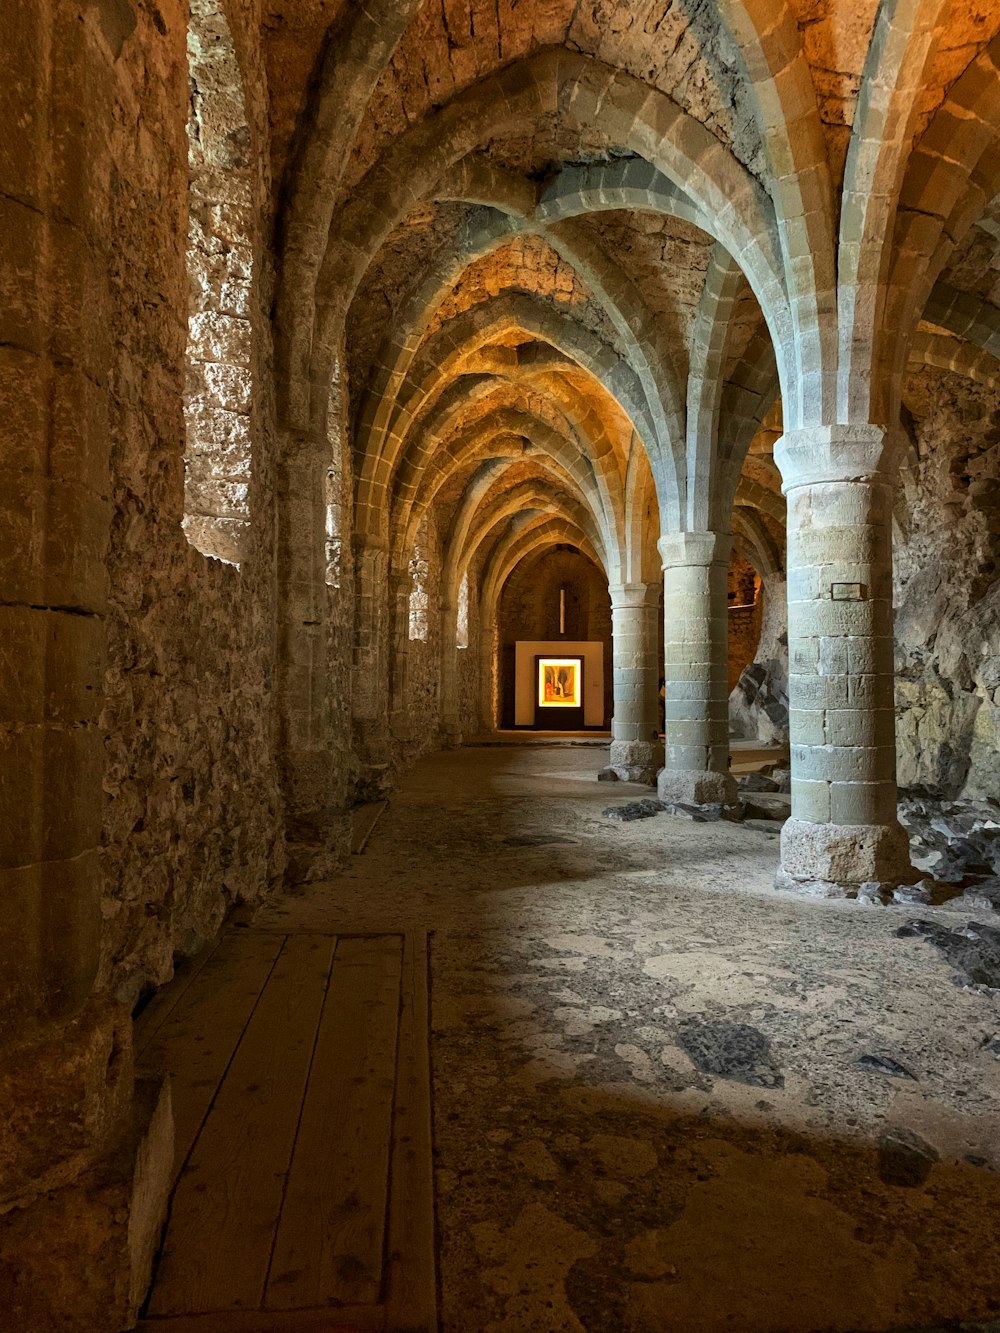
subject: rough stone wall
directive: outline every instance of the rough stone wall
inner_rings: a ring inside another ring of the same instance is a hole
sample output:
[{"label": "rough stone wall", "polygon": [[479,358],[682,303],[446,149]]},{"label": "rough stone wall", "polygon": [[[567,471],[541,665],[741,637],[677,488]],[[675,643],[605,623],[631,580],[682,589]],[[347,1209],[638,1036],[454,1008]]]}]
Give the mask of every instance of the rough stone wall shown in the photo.
[{"label": "rough stone wall", "polygon": [[482,725],[481,712],[482,686],[481,623],[478,593],[481,559],[477,558],[471,564],[468,575],[467,647],[458,649],[457,658],[457,684],[460,728],[464,737],[479,734]]},{"label": "rough stone wall", "polygon": [[428,512],[424,540],[421,546],[421,557],[426,566],[425,585],[428,593],[424,639],[411,638],[408,643],[406,693],[408,721],[408,738],[399,749],[396,758],[398,766],[406,767],[421,756],[439,747],[440,726],[441,637],[442,621],[439,604],[439,596],[442,554],[439,527],[433,512]]},{"label": "rough stone wall", "polygon": [[253,221],[253,153],[240,71],[226,15],[216,0],[192,0],[187,38],[189,85],[188,152],[189,175],[188,290],[188,337],[185,391],[186,456],[185,463],[185,532],[199,551],[239,564],[249,524],[249,484],[252,449],[250,422],[252,333]]},{"label": "rough stone wall", "polygon": [[[184,6],[162,4],[157,12],[165,30],[157,50],[126,42],[120,59],[113,147],[119,188],[112,193],[114,254],[110,441],[114,514],[108,555],[109,619],[105,714],[104,933],[100,981],[130,1003],[148,982],[160,983],[170,976],[174,951],[195,949],[216,930],[232,902],[257,898],[276,882],[283,868],[279,800],[272,756],[271,664],[273,611],[271,483],[267,460],[271,432],[269,336],[270,281],[263,235],[254,236],[257,281],[252,296],[252,372],[257,385],[250,416],[254,471],[242,570],[204,557],[189,545],[183,532],[185,431],[182,410],[187,324],[187,147],[184,118],[188,99]],[[264,89],[256,66],[246,72],[257,200],[267,198]],[[253,52],[254,9],[248,2],[230,14],[242,51]]]},{"label": "rough stone wall", "polygon": [[728,600],[729,604],[728,625],[729,647],[729,689],[731,693],[743,671],[754,659],[760,634],[762,606],[758,594],[758,577],[750,562],[735,552],[730,561]]},{"label": "rough stone wall", "polygon": [[512,289],[520,289],[549,297],[559,305],[578,307],[588,302],[590,294],[572,266],[562,260],[545,238],[531,234],[520,236],[470,264],[463,273],[461,281],[441,303],[427,325],[425,336],[430,336],[447,321],[473,306]]},{"label": "rough stone wall", "polygon": [[895,552],[897,768],[901,786],[924,785],[946,796],[996,796],[1000,790],[1000,430],[1000,396],[947,372],[926,370],[910,382],[905,400],[913,416],[915,452],[904,469],[898,498]]},{"label": "rough stone wall", "polygon": [[[335,806],[345,811],[352,803],[356,778],[356,763],[352,743],[352,672],[355,614],[355,585],[351,573],[353,498],[353,479],[347,401],[348,382],[342,356],[334,367],[327,420],[328,456],[326,527],[326,580],[327,626],[326,677],[325,683],[326,724],[333,756],[331,801]],[[345,831],[345,854],[348,848],[349,832]]]},{"label": "rough stone wall", "polygon": [[[536,559],[525,559],[512,573],[501,595],[499,611],[500,675],[500,726],[513,726],[514,690],[514,646],[518,640],[559,641],[601,641],[604,645],[604,723],[609,726],[613,710],[612,639],[611,605],[606,577],[592,562],[575,549],[557,547],[548,550]],[[566,587],[565,632],[559,633],[559,590]]]},{"label": "rough stone wall", "polygon": [[731,729],[736,735],[769,743],[786,743],[788,739],[788,640],[787,587],[784,579],[775,574],[763,579],[758,598],[759,634],[753,659],[741,672],[731,691],[729,709]]},{"label": "rough stone wall", "polygon": [[500,63],[506,65],[542,47],[561,43],[624,69],[670,95],[755,171],[763,171],[763,154],[752,105],[733,43],[722,30],[711,0],[656,0],[638,6],[629,0],[528,0],[474,0],[465,5],[430,3],[423,5],[377,86],[357,140],[347,178],[351,184],[362,175],[386,140],[422,115],[429,103],[441,103]]}]

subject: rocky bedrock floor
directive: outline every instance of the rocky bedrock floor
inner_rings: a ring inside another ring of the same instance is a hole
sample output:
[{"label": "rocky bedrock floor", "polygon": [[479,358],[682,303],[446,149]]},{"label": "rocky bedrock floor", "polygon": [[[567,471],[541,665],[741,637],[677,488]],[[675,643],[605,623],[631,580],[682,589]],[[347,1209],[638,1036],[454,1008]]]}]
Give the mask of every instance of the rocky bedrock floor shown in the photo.
[{"label": "rocky bedrock floor", "polygon": [[468,749],[429,758],[404,781],[362,855],[337,878],[277,902],[264,914],[285,929],[432,930],[432,1053],[443,1324],[448,1333],[662,1333],[807,1333],[941,1328],[959,1320],[992,1322],[1000,1318],[1000,992],[969,980],[961,952],[941,947],[941,931],[979,947],[996,915],[907,904],[884,907],[800,899],[773,891],[778,826],[692,822],[666,814],[622,824],[601,815],[611,799],[635,800],[647,789],[594,781],[607,755],[598,748]]}]

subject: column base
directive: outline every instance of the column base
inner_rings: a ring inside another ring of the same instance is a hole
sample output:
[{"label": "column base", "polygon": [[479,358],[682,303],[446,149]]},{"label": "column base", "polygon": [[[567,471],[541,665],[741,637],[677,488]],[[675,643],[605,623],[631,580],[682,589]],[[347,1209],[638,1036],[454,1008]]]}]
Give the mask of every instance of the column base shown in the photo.
[{"label": "column base", "polygon": [[662,742],[646,741],[616,741],[611,742],[609,766],[621,781],[654,786],[657,782],[657,774],[663,763],[664,749]]},{"label": "column base", "polygon": [[910,865],[908,835],[899,823],[867,825],[818,824],[791,818],[784,823],[781,834],[781,866],[775,877],[775,887],[817,897],[879,899],[891,888],[910,879],[915,873]]},{"label": "column base", "polygon": [[133,1121],[119,1142],[93,1168],[62,1188],[38,1196],[21,1207],[14,1207],[0,1218],[0,1284],[11,1326],[41,1333],[114,1333],[134,1327],[150,1281],[154,1257],[164,1223],[173,1176],[173,1123],[168,1082],[161,1075],[136,1079]]},{"label": "column base", "polygon": [[694,770],[680,770],[664,768],[659,774],[657,784],[659,799],[665,803],[683,802],[687,804],[733,806],[739,803],[736,782],[729,773]]}]

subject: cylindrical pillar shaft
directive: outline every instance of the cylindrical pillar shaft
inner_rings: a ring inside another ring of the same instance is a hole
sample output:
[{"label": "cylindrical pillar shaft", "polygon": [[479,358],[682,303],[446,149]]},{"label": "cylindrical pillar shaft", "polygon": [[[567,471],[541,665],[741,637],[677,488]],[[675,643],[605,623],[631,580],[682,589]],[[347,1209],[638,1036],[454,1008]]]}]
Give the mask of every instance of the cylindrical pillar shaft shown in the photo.
[{"label": "cylindrical pillar shaft", "polygon": [[390,729],[395,740],[405,742],[409,737],[409,722],[407,710],[407,688],[409,641],[409,599],[412,586],[412,578],[407,568],[391,570],[389,581],[390,621]]},{"label": "cylindrical pillar shaft", "polygon": [[444,748],[458,748],[462,743],[458,691],[457,603],[442,598],[440,605],[441,647],[440,668],[441,737]]},{"label": "cylindrical pillar shaft", "polygon": [[357,538],[355,542],[355,637],[352,691],[353,733],[356,754],[359,761],[358,794],[362,799],[380,799],[390,787],[392,778],[391,758],[392,748],[389,735],[389,609],[388,554],[381,544],[371,539]]},{"label": "cylindrical pillar shaft", "polygon": [[659,587],[643,584],[630,584],[611,587],[613,648],[613,712],[610,766],[621,780],[653,784],[662,760],[658,736],[658,682],[659,672],[656,618],[659,600]]},{"label": "cylindrical pillar shaft", "polygon": [[736,799],[735,784],[729,773],[728,708],[728,628],[727,609],[728,565],[732,539],[729,533],[689,532],[667,535],[658,542],[664,570],[665,680],[666,763],[657,781],[661,800],[709,804],[732,804]]},{"label": "cylindrical pillar shaft", "polygon": [[789,688],[793,815],[783,828],[780,884],[829,894],[854,893],[860,883],[897,881],[909,871],[907,838],[896,818],[891,539],[893,459],[890,439],[880,426],[820,426],[785,434],[774,451],[788,499]]},{"label": "cylindrical pillar shaft", "polygon": [[496,729],[498,720],[496,702],[497,662],[496,621],[488,619],[481,623],[479,639],[480,646],[479,665],[480,697],[480,729],[485,734],[490,734]]}]

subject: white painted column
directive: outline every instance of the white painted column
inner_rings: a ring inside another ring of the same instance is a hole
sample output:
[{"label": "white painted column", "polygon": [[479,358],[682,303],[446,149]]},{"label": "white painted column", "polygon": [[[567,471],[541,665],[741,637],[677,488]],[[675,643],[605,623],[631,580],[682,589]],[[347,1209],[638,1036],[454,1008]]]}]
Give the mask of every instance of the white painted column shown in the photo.
[{"label": "white painted column", "polygon": [[732,538],[730,533],[684,532],[662,537],[658,544],[663,562],[664,579],[666,764],[657,781],[661,800],[708,804],[733,804],[736,799],[736,786],[729,772],[728,703],[728,570]]},{"label": "white painted column", "polygon": [[659,734],[658,690],[659,668],[656,618],[659,600],[659,587],[645,584],[611,586],[613,649],[613,712],[610,766],[622,781],[654,784],[662,761]]},{"label": "white painted column", "polygon": [[774,449],[788,503],[789,695],[793,814],[783,828],[779,885],[831,896],[853,896],[862,882],[897,883],[909,872],[908,840],[896,817],[891,527],[896,440],[879,426],[818,426],[786,433]]}]

